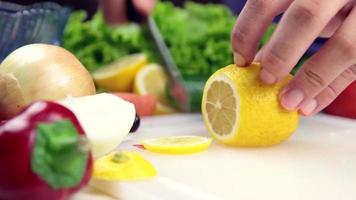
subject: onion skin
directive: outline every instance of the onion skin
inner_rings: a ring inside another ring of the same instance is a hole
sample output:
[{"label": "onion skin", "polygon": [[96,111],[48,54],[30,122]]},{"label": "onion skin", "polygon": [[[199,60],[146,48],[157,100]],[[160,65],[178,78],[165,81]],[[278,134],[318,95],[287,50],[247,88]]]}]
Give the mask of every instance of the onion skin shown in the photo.
[{"label": "onion skin", "polygon": [[76,97],[79,96],[93,95],[96,93],[95,86],[90,74],[75,56],[71,53],[63,48],[57,46],[44,44],[32,44],[21,47],[13,52],[1,63],[0,70],[0,119],[9,119],[15,115],[26,106],[37,100],[60,100],[70,96]]}]

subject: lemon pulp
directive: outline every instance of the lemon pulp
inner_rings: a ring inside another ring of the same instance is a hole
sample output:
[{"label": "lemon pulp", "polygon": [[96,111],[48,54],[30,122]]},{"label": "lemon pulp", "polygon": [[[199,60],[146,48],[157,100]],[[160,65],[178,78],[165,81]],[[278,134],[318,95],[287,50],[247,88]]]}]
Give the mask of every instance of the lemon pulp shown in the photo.
[{"label": "lemon pulp", "polygon": [[93,177],[97,179],[107,180],[112,181],[116,181],[120,180],[124,181],[131,180],[142,180],[151,178],[156,176],[157,172],[155,168],[139,154],[135,152],[130,152],[125,151],[121,152],[114,152],[106,156],[100,158],[94,162],[94,168]]},{"label": "lemon pulp", "polygon": [[132,88],[135,76],[140,69],[147,63],[147,58],[145,54],[133,54],[121,58],[114,62],[106,66],[100,68],[92,74],[95,82],[97,86],[113,91],[124,92],[130,92]]},{"label": "lemon pulp", "polygon": [[205,107],[208,114],[208,119],[211,126],[215,133],[222,136],[231,133],[234,127],[237,116],[237,97],[233,94],[234,92],[230,85],[222,80],[218,80],[211,84],[211,88],[208,92],[208,96],[207,101]]},{"label": "lemon pulp", "polygon": [[140,95],[145,95],[150,94],[155,96],[157,100],[157,105],[155,114],[167,114],[176,112],[175,108],[172,108],[166,98],[165,92],[167,84],[167,77],[162,67],[156,64],[148,64],[138,72],[135,78],[134,87],[134,92]]}]

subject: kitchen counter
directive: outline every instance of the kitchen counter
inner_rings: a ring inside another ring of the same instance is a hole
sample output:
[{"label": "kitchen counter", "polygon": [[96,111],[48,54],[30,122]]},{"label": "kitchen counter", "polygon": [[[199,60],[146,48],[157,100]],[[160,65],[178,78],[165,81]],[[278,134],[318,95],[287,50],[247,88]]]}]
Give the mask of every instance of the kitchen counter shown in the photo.
[{"label": "kitchen counter", "polygon": [[280,145],[264,148],[232,148],[214,142],[207,152],[189,155],[163,155],[146,151],[134,147],[141,139],[169,135],[208,135],[200,115],[187,115],[145,118],[139,132],[132,134],[120,145],[119,149],[138,151],[158,169],[158,176],[151,181],[123,182],[116,188],[112,188],[111,196],[100,192],[112,186],[104,184],[96,188],[89,187],[73,198],[77,200],[84,199],[111,199],[134,200],[196,200],[200,199],[205,200],[255,199],[292,200],[312,200],[316,199],[331,200],[337,199],[350,200],[356,199],[356,121],[324,115],[320,115],[302,119],[298,131],[287,141]]}]

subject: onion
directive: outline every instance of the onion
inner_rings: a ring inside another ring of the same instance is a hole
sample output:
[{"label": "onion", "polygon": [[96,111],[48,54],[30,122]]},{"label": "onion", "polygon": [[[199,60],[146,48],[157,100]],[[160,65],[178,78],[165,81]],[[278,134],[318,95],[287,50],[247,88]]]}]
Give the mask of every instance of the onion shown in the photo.
[{"label": "onion", "polygon": [[100,157],[114,150],[125,138],[128,134],[134,122],[136,113],[134,105],[114,95],[106,93],[100,93],[102,94],[80,97],[70,97],[58,102],[68,108],[75,114],[83,128],[90,142],[92,151],[94,158]]},{"label": "onion", "polygon": [[42,44],[30,44],[22,47],[16,50],[5,58],[0,67],[0,118],[7,119],[13,116],[17,113],[24,107],[37,100],[60,100],[70,96],[83,96],[95,94],[95,86],[89,73],[76,57],[68,51],[58,46]]}]

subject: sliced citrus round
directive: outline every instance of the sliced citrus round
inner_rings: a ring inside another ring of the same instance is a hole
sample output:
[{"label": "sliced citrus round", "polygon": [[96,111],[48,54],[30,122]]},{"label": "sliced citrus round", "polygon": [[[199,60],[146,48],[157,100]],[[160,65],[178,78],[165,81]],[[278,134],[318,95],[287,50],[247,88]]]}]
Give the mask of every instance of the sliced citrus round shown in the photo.
[{"label": "sliced citrus round", "polygon": [[132,87],[136,73],[147,63],[147,58],[145,54],[133,54],[121,58],[114,62],[106,66],[100,68],[92,74],[92,75],[97,86],[111,91],[128,92],[132,90]]},{"label": "sliced citrus round", "polygon": [[165,93],[166,87],[168,83],[167,81],[167,77],[164,71],[160,65],[156,64],[148,64],[138,72],[135,78],[134,86],[134,90],[136,94],[144,95],[151,94],[155,96],[157,100],[156,114],[167,114],[177,112],[174,108],[172,108],[169,102],[166,97]]},{"label": "sliced citrus round", "polygon": [[211,138],[196,136],[166,136],[168,137],[163,137],[151,139],[148,139],[141,142],[145,149],[154,152],[165,154],[190,154],[200,152],[207,150],[210,145],[212,141],[212,139]]},{"label": "sliced citrus round", "polygon": [[298,125],[299,119],[297,112],[290,112],[282,108],[278,100],[279,91],[291,80],[291,75],[273,86],[264,85],[260,83],[258,77],[260,66],[257,62],[250,66],[243,68],[231,65],[219,70],[210,77],[205,86],[202,103],[202,112],[205,123],[210,134],[219,141],[226,144],[241,146],[265,146],[277,144],[289,138],[296,129]]},{"label": "sliced citrus round", "polygon": [[146,160],[139,154],[135,152],[130,152],[124,151],[122,152],[114,152],[98,159],[94,164],[94,168],[93,177],[100,179],[112,181],[125,180],[139,180],[148,179],[152,177],[156,176],[157,172],[155,168]]}]

